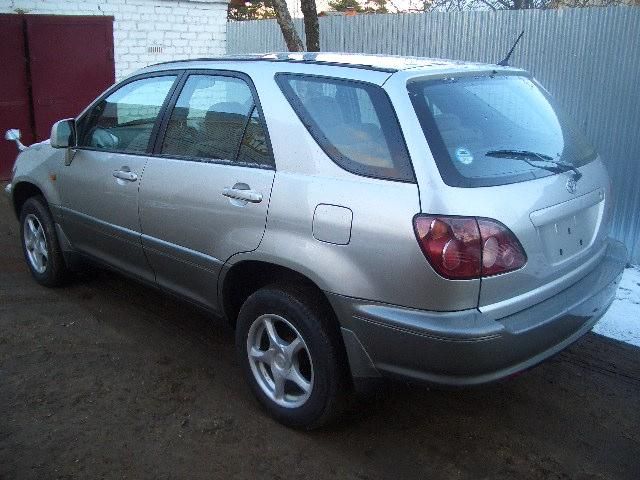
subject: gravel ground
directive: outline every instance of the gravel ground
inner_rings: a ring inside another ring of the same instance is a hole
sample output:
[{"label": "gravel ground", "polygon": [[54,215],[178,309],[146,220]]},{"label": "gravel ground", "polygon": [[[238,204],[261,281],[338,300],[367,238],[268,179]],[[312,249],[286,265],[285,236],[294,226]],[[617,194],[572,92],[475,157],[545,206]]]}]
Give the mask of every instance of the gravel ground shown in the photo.
[{"label": "gravel ground", "polygon": [[232,329],[182,303],[112,273],[100,272],[78,279],[65,288],[51,290],[40,287],[29,277],[19,246],[17,224],[4,197],[0,201],[0,475],[1,479],[100,478],[195,478],[482,479],[640,479],[640,348],[591,334],[548,362],[510,381],[472,390],[441,391],[395,383],[386,394],[358,403],[342,422],[322,431],[305,433],[289,430],[273,422],[261,411],[242,380],[234,354]]}]

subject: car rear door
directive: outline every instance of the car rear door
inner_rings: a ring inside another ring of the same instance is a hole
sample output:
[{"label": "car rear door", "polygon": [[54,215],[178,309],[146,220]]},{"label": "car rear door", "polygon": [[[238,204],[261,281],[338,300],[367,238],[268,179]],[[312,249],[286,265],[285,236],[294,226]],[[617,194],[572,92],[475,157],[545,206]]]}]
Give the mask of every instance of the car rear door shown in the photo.
[{"label": "car rear door", "polygon": [[153,282],[154,276],[142,249],[138,211],[138,192],[143,172],[160,120],[160,112],[168,100],[178,77],[177,73],[163,73],[130,80],[114,89],[97,102],[77,120],[77,145],[70,164],[63,167],[58,177],[63,200],[63,229],[77,250],[142,279]]},{"label": "car rear door", "polygon": [[255,90],[249,78],[238,73],[207,70],[189,72],[182,81],[172,99],[155,146],[154,155],[147,164],[140,192],[140,217],[144,250],[154,270],[159,285],[213,310],[217,309],[217,278],[223,264],[235,253],[257,249],[263,235],[275,169],[261,110]]}]

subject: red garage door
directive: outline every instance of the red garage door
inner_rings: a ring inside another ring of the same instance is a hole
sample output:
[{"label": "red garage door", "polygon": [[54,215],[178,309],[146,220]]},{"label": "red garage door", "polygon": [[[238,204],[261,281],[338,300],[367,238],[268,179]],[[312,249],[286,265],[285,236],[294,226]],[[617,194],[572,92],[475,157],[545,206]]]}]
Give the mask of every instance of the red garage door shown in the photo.
[{"label": "red garage door", "polygon": [[17,152],[15,144],[4,140],[4,132],[10,128],[18,128],[22,131],[24,143],[33,143],[31,110],[28,85],[27,66],[23,33],[23,22],[21,16],[15,15],[0,15],[0,58],[3,64],[0,69],[0,180],[8,178]]},{"label": "red garage door", "polygon": [[37,140],[49,139],[51,126],[54,122],[63,118],[76,116],[91,101],[114,82],[113,35],[113,17],[39,16],[26,16],[27,32],[35,130]]},{"label": "red garage door", "polygon": [[[93,99],[114,82],[113,37],[113,17],[14,15],[0,15],[0,57],[5,63],[0,74],[0,132],[4,133],[7,128],[21,128],[25,143],[49,138],[51,125],[59,119],[76,116]],[[0,179],[6,179],[16,154],[15,146],[0,139]]]}]

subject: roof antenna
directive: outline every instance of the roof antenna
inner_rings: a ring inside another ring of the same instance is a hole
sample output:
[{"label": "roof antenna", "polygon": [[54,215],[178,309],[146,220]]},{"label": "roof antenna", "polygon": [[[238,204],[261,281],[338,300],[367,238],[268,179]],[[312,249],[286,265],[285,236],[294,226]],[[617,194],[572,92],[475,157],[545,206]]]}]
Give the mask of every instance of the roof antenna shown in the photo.
[{"label": "roof antenna", "polygon": [[498,65],[503,66],[508,66],[509,64],[509,60],[515,48],[525,32],[523,28],[523,30],[517,38],[515,42],[510,50],[504,59],[498,63]]}]

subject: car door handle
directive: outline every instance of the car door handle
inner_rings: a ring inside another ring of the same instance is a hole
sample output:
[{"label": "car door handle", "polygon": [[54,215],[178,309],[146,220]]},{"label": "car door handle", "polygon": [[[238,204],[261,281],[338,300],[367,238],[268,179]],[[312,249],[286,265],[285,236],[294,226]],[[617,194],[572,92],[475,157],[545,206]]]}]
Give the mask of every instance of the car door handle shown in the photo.
[{"label": "car door handle", "polygon": [[246,190],[235,188],[228,187],[223,189],[222,195],[234,199],[254,203],[259,203],[262,201],[263,197],[261,193],[251,190]]},{"label": "car door handle", "polygon": [[113,177],[123,180],[133,182],[137,181],[138,177],[136,174],[132,172],[127,170],[122,169],[120,170],[115,170],[113,173]]}]

